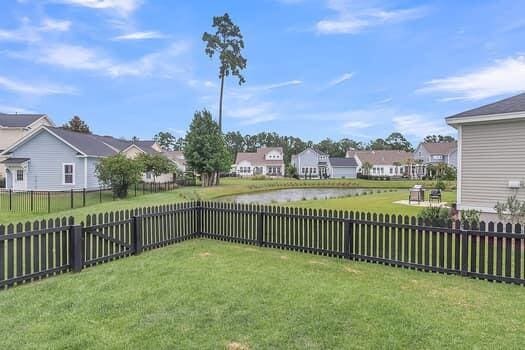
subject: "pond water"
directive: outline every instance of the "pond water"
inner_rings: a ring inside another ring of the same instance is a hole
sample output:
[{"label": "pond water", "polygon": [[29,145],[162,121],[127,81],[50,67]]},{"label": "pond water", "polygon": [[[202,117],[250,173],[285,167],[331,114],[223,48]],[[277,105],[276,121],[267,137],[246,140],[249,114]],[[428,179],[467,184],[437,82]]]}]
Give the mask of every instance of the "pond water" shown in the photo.
[{"label": "pond water", "polygon": [[357,188],[297,188],[295,189],[283,189],[257,193],[244,194],[228,197],[223,199],[237,203],[247,204],[251,203],[258,204],[264,204],[279,203],[306,200],[324,199],[344,197],[357,194],[360,194],[368,190]]}]

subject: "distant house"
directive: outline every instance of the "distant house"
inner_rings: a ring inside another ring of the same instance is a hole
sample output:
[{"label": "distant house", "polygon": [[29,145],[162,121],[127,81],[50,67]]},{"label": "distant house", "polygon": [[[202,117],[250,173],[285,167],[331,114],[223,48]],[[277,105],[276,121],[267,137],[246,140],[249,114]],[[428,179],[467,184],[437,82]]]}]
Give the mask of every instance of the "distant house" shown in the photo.
[{"label": "distant house", "polygon": [[456,141],[452,142],[424,143],[420,143],[414,153],[414,159],[421,162],[426,165],[430,165],[445,164],[453,167],[457,167],[457,142]]},{"label": "distant house", "polygon": [[503,202],[510,196],[515,194],[519,200],[524,201],[525,197],[524,185],[525,181],[525,93],[451,116],[446,119],[447,123],[458,130],[458,167],[457,203],[460,210],[473,209],[481,211],[494,218],[495,211],[494,206],[499,202]]},{"label": "distant house", "polygon": [[[46,114],[8,114],[0,113],[0,154],[11,145],[13,144],[25,135],[33,130],[38,128],[43,125],[45,125],[53,127],[54,125],[51,119]],[[5,168],[4,164],[0,163],[0,178],[5,178]],[[0,161],[5,159],[0,156]]]},{"label": "distant house", "polygon": [[308,148],[296,155],[292,155],[291,159],[291,163],[296,169],[299,177],[304,178],[324,178],[329,176],[329,155],[316,149],[312,148]]},{"label": "distant house", "polygon": [[418,164],[414,159],[412,153],[404,151],[394,150],[357,150],[351,149],[347,151],[346,157],[355,159],[357,163],[357,171],[359,174],[382,177],[398,177],[419,178],[424,175],[424,167],[422,164]]},{"label": "distant house", "polygon": [[256,175],[277,176],[284,176],[285,172],[284,158],[283,149],[280,147],[264,147],[259,149],[255,152],[239,152],[236,157],[236,161],[233,167],[233,171],[240,176],[252,176]]},{"label": "distant house", "polygon": [[292,164],[297,170],[299,177],[308,179],[313,178],[356,178],[357,174],[357,162],[352,158],[331,157],[327,154],[316,149],[308,148],[297,155],[292,155],[291,162]]},{"label": "distant house", "polygon": [[[122,140],[111,137],[79,133],[54,127],[42,126],[27,134],[5,150],[1,155],[6,159],[2,162],[6,168],[6,187],[15,190],[44,190],[49,191],[98,188],[100,184],[95,172],[96,167],[101,158],[123,153],[132,158],[141,152],[146,153],[159,153],[152,142],[136,142]],[[145,182],[148,174],[144,174]]]},{"label": "distant house", "polygon": [[186,162],[184,155],[182,151],[162,151],[163,153],[166,157],[174,162],[179,170],[183,173],[187,171],[187,167]]},{"label": "distant house", "polygon": [[329,157],[329,178],[348,178],[352,179],[357,177],[357,168],[358,166],[356,161],[354,158],[336,157]]}]

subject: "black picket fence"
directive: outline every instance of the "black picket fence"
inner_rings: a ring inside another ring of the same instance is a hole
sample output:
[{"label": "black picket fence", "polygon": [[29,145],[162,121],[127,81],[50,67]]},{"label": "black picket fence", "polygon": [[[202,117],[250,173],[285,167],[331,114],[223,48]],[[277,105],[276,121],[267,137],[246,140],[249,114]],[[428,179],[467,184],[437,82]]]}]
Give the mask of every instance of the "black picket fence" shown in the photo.
[{"label": "black picket fence", "polygon": [[85,267],[139,253],[143,250],[156,248],[194,238],[207,238],[349,259],[358,260],[425,271],[459,275],[499,282],[525,284],[524,236],[520,224],[484,223],[475,228],[463,227],[459,221],[447,228],[433,227],[413,217],[352,212],[209,202],[191,202],[172,205],[113,212],[87,216],[85,221],[76,226],[72,217],[17,225],[0,226],[0,288],[45,277],[68,271],[80,271]]},{"label": "black picket fence", "polygon": [[[52,212],[83,207],[109,201],[116,200],[115,196],[110,188],[98,188],[94,189],[75,189],[64,191],[24,191],[0,190],[0,211],[23,212],[51,213]],[[128,197],[136,197],[141,195],[174,190],[177,186],[186,185],[191,185],[192,181],[181,180],[177,182],[159,183],[141,183],[131,186],[128,192]]]}]

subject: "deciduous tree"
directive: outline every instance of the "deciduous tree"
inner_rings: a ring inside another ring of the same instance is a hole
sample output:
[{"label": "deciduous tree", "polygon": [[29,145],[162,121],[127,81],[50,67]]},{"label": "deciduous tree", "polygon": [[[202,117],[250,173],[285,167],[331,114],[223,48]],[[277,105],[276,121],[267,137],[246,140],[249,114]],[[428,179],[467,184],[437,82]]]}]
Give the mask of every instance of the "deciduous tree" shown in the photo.
[{"label": "deciduous tree", "polygon": [[96,168],[96,173],[98,178],[101,183],[112,188],[114,195],[118,198],[123,198],[127,197],[129,186],[130,186],[139,182],[142,174],[141,165],[137,161],[128,158],[122,154],[119,154],[101,159]]},{"label": "deciduous tree", "polygon": [[217,123],[213,120],[211,114],[206,110],[196,112],[193,119],[186,137],[186,146],[184,150],[184,155],[188,166],[201,175],[202,186],[215,186],[218,182],[218,173],[223,172],[230,171],[231,159],[224,138]]}]

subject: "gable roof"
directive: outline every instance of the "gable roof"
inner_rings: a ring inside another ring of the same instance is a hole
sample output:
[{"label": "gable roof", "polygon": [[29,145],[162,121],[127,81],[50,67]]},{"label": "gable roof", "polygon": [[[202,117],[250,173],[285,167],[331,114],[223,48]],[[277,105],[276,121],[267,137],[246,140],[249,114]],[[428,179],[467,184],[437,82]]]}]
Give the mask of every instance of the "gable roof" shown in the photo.
[{"label": "gable roof", "polygon": [[367,162],[373,165],[392,165],[397,162],[402,163],[409,159],[413,159],[412,153],[404,151],[394,150],[377,150],[367,151],[349,150],[347,153],[347,157],[357,157],[363,163]]},{"label": "gable roof", "polygon": [[453,115],[447,118],[447,120],[464,117],[481,116],[510,113],[525,112],[525,93],[521,93],[521,94],[514,96],[501,100],[486,105]]},{"label": "gable roof", "polygon": [[453,150],[457,149],[457,141],[452,141],[454,142],[449,142],[427,143],[421,143],[421,146],[425,148],[426,149],[428,153],[436,155],[437,154],[442,155],[446,155],[450,154]]},{"label": "gable roof", "polygon": [[258,148],[256,152],[241,152],[237,153],[236,160],[236,164],[241,163],[239,162],[246,161],[251,163],[254,165],[277,164],[283,164],[284,160],[274,160],[276,159],[266,160],[265,155],[270,152],[275,151],[283,153],[282,147],[262,147]]},{"label": "gable roof", "polygon": [[88,156],[103,157],[114,155],[118,152],[106,144],[100,141],[96,135],[81,133],[54,127],[44,127],[44,129],[48,129],[60,138],[64,140],[71,145],[79,150],[83,153]]},{"label": "gable roof", "polygon": [[46,116],[45,114],[8,114],[0,113],[0,127],[19,128],[23,128],[29,126],[38,120]]},{"label": "gable roof", "polygon": [[354,157],[349,158],[339,157],[330,157],[329,159],[331,166],[336,167],[357,167],[358,165]]},{"label": "gable roof", "polygon": [[169,159],[173,161],[182,166],[186,166],[186,161],[184,155],[182,151],[163,151],[162,154],[166,156]]}]

